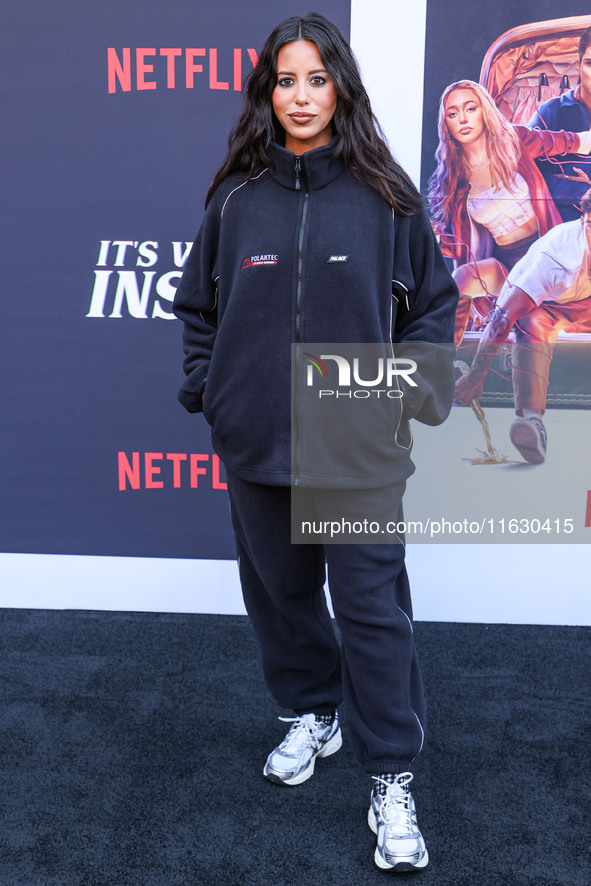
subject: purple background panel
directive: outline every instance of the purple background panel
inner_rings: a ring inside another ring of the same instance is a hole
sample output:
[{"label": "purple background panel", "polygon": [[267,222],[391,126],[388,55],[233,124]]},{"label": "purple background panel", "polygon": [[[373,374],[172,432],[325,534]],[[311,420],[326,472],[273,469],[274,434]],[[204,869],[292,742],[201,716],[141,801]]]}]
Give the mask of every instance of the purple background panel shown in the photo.
[{"label": "purple background panel", "polygon": [[[170,557],[232,558],[234,552],[225,491],[214,488],[215,468],[207,426],[201,417],[188,416],[175,399],[182,378],[179,322],[168,318],[181,255],[199,227],[206,189],[225,152],[227,135],[242,101],[235,87],[237,49],[244,75],[251,67],[248,49],[257,50],[279,20],[303,11],[279,0],[269,16],[269,4],[197,3],[184,0],[89,4],[63,0],[57,5],[30,0],[4,10],[2,70],[4,206],[1,243],[3,283],[0,310],[3,429],[0,438],[0,551]],[[129,49],[129,87],[109,93],[108,48],[122,65]],[[325,0],[316,5],[349,35],[350,4],[342,0]],[[119,489],[118,455],[120,451],[131,466],[139,458],[138,488]],[[187,88],[187,49],[205,50],[188,58],[204,70],[194,73],[193,88]],[[190,454],[203,456],[193,465],[206,472],[190,475]],[[175,63],[174,89],[168,65]]]}]

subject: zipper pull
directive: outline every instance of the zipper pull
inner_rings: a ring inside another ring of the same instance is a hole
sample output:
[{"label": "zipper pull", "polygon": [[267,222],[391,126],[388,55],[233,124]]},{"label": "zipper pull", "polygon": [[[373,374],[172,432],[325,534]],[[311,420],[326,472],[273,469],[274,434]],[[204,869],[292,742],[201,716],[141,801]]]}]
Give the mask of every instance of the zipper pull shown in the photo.
[{"label": "zipper pull", "polygon": [[300,191],[301,187],[300,183],[301,161],[301,156],[295,156],[295,189]]}]

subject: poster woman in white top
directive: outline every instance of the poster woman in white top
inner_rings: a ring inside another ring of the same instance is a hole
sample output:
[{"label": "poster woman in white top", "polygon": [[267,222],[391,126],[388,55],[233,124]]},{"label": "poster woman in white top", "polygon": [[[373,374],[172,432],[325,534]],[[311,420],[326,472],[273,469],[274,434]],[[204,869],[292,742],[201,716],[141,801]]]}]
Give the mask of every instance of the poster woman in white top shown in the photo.
[{"label": "poster woman in white top", "polygon": [[474,300],[485,296],[484,315],[489,313],[510,269],[523,257],[532,243],[562,221],[535,162],[535,157],[591,152],[591,132],[575,133],[541,131],[513,125],[505,119],[486,90],[474,81],[462,80],[448,86],[441,97],[439,116],[439,145],[436,153],[437,167],[430,181],[430,204],[444,253],[455,260],[454,276],[461,295],[456,318],[455,341],[461,342]]}]

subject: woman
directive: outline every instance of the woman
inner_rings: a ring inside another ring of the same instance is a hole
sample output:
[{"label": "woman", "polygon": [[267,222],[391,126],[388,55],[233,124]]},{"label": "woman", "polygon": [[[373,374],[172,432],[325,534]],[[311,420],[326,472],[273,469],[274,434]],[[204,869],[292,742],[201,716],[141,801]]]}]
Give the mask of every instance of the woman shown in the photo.
[{"label": "woman", "polygon": [[576,133],[541,131],[510,124],[499,111],[488,92],[481,85],[469,80],[461,80],[448,86],[441,97],[438,124],[440,142],[436,153],[437,167],[430,181],[430,201],[432,214],[441,231],[441,244],[445,254],[455,259],[454,277],[461,293],[456,322],[455,340],[459,345],[467,324],[473,299],[485,296],[485,314],[492,308],[491,298],[497,297],[509,271],[526,252],[531,244],[561,220],[544,180],[535,163],[535,158],[574,153],[588,154],[591,150],[590,132]]},{"label": "woman", "polygon": [[[266,758],[264,776],[283,785],[297,785],[312,775],[316,759],[332,755],[342,745],[337,708],[344,696],[353,751],[367,773],[374,777],[368,822],[379,837],[374,860],[381,869],[423,869],[429,858],[415,818],[408,768],[423,745],[424,701],[413,638],[411,606],[402,543],[347,544],[291,543],[291,487],[297,485],[298,501],[319,517],[352,503],[343,484],[343,465],[363,461],[341,432],[328,441],[320,431],[301,438],[296,420],[292,461],[291,348],[305,342],[372,343],[451,341],[457,292],[443,261],[417,191],[390,154],[378,132],[352,51],[335,26],[317,13],[285,20],[270,35],[246,84],[243,113],[230,136],[228,153],[208,193],[206,215],[189,257],[173,306],[184,325],[185,380],[178,397],[190,412],[204,411],[216,450],[225,464],[245,604],[260,643],[265,681],[279,705],[296,712],[285,740]],[[447,417],[453,392],[451,354],[435,365],[427,359],[410,382],[399,390],[405,410],[396,418],[400,428],[383,442],[391,454],[381,473],[368,464],[354,478],[356,508],[381,486],[397,510],[407,476],[412,472],[408,440],[400,430],[413,415],[434,424]],[[326,560],[334,610],[343,637],[340,652],[323,594]],[[342,359],[333,343],[329,355],[306,355],[320,372]],[[335,463],[318,468],[319,438],[325,453],[335,454]],[[314,380],[296,368],[302,391]],[[392,279],[404,296],[399,304],[392,296]]]}]

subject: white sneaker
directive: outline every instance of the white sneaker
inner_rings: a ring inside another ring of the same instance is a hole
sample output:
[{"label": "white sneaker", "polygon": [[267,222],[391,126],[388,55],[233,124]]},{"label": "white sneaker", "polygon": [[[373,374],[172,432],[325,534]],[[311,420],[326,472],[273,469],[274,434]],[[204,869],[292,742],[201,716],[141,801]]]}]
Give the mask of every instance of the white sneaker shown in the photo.
[{"label": "white sneaker", "polygon": [[427,866],[429,858],[424,840],[417,825],[415,803],[407,786],[414,776],[408,771],[396,776],[392,784],[378,777],[373,776],[376,783],[372,789],[371,800],[368,816],[368,823],[371,829],[377,836],[377,845],[374,858],[376,864],[381,870],[400,871],[421,870]]},{"label": "white sneaker", "polygon": [[264,777],[276,783],[288,785],[297,785],[310,778],[314,771],[316,757],[328,757],[338,751],[342,744],[342,736],[336,711],[334,721],[328,725],[311,713],[293,718],[278,718],[284,722],[291,722],[292,726],[281,744],[270,753],[263,770]]}]

